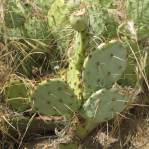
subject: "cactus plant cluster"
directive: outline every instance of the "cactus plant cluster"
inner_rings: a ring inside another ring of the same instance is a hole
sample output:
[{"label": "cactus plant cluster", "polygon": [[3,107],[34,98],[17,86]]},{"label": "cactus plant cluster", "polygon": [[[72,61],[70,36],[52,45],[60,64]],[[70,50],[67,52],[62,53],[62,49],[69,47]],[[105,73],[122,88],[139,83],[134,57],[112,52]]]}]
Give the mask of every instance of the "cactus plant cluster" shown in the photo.
[{"label": "cactus plant cluster", "polygon": [[[122,92],[121,89],[116,87],[115,85],[121,78],[127,66],[127,50],[120,41],[116,40],[109,42],[103,44],[97,47],[94,47],[93,51],[89,51],[88,49],[90,46],[90,41],[93,36],[89,34],[90,24],[88,13],[85,9],[80,9],[79,11],[72,13],[69,17],[64,13],[59,19],[59,15],[51,21],[61,21],[57,23],[59,24],[64,23],[65,17],[70,18],[69,19],[69,23],[75,32],[76,42],[74,51],[75,51],[69,62],[69,67],[65,75],[65,79],[60,78],[46,79],[36,84],[34,88],[31,88],[31,92],[26,87],[26,83],[19,80],[11,82],[10,80],[9,85],[5,89],[5,94],[8,104],[15,110],[20,112],[28,109],[29,108],[28,104],[35,111],[48,116],[64,116],[71,124],[70,131],[73,127],[73,138],[78,137],[83,140],[98,124],[110,120],[115,117],[126,108],[128,103],[131,102],[131,98],[127,95]],[[67,13],[70,12],[65,5],[64,1],[60,1],[59,7],[64,9]],[[77,146],[75,142],[68,144],[68,148],[71,148],[71,146]],[[24,104],[24,98],[25,100],[25,107]],[[53,23],[51,26],[53,27]],[[51,18],[52,20],[52,13]]]},{"label": "cactus plant cluster", "polygon": [[[65,84],[63,81],[59,82],[62,86],[59,88],[58,81],[56,87],[53,83],[55,81],[51,80],[42,87],[40,91],[38,87],[33,94],[34,105],[38,110],[40,112],[45,114],[45,109],[40,105],[45,105],[44,107],[48,105],[49,109],[47,109],[46,114],[51,115],[55,114],[55,110],[67,117],[68,117],[65,112],[67,110],[68,114],[80,115],[84,121],[77,124],[75,134],[78,138],[79,136],[82,140],[89,133],[100,123],[111,119],[117,115],[117,114],[125,109],[130,97],[126,95],[122,94],[120,90],[113,87],[113,84],[118,80],[119,80],[125,69],[127,65],[127,52],[126,50],[119,41],[114,41],[105,45],[95,49],[90,55],[86,57],[87,48],[89,43],[88,27],[88,23],[86,14],[84,10],[72,14],[70,18],[70,23],[77,33],[77,45],[75,51],[75,53],[70,62],[70,66],[66,77],[67,87],[65,88]],[[66,88],[73,89],[74,93],[69,91],[69,93]],[[50,87],[50,84],[53,84],[52,90]],[[81,98],[78,92],[82,94]],[[40,101],[43,103],[36,103]],[[47,93],[41,92],[42,90]],[[78,98],[78,103],[76,99],[76,98]],[[47,94],[49,90],[49,95]],[[36,100],[34,99],[36,96]],[[53,108],[55,109],[53,112]]]},{"label": "cactus plant cluster", "polygon": [[[66,117],[69,122],[73,121],[76,117],[80,117],[83,121],[78,120],[75,124],[71,124],[74,129],[74,137],[78,137],[81,139],[83,139],[100,123],[110,120],[125,109],[127,104],[129,101],[129,97],[121,92],[121,90],[113,86],[120,78],[124,71],[127,65],[127,51],[119,41],[113,41],[98,47],[91,53],[87,56],[87,50],[89,42],[90,37],[88,33],[88,21],[87,16],[84,10],[72,14],[70,18],[70,23],[76,32],[77,42],[74,55],[70,61],[70,65],[67,72],[66,76],[66,80],[56,78],[51,80],[45,80],[35,86],[30,97],[32,104],[32,108],[42,114],[48,115],[49,116],[62,115]],[[13,82],[13,87],[6,88],[6,94],[9,99],[25,97],[29,90],[25,89],[25,84],[17,85],[15,81],[15,85]],[[8,101],[14,108],[14,103]],[[17,88],[18,92],[14,92]],[[71,146],[71,144],[68,145]]]}]

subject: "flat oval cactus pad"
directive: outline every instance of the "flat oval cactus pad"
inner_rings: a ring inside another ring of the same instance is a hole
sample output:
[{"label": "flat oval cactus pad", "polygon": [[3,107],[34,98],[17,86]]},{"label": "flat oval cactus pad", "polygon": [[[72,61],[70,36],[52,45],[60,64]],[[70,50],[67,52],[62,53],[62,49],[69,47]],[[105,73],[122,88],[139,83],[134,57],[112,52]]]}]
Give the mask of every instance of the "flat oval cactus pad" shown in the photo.
[{"label": "flat oval cactus pad", "polygon": [[30,85],[24,80],[25,81],[18,79],[14,79],[10,80],[6,85],[5,90],[5,95],[6,101],[12,108],[14,110],[18,112],[22,112],[30,108],[31,107],[30,103],[29,92],[30,94],[29,89]]},{"label": "flat oval cactus pad", "polygon": [[84,83],[84,98],[88,98],[92,93],[102,88],[109,88],[118,80],[119,80],[125,69],[127,65],[127,50],[123,47],[121,43],[117,41],[113,41],[108,44],[106,44],[95,50],[92,54],[87,57],[84,63],[83,79]]},{"label": "flat oval cactus pad", "polygon": [[83,106],[85,113],[85,115],[89,118],[93,119],[98,123],[107,121],[113,118],[125,109],[128,103],[129,99],[128,95],[124,95],[117,89],[111,88],[113,89],[102,89],[98,91],[91,95],[91,97],[85,102]]},{"label": "flat oval cactus pad", "polygon": [[54,79],[52,80],[44,81],[37,86],[32,96],[32,98],[34,102],[34,108],[39,112],[42,114],[48,115],[49,116],[58,115],[62,115],[67,117],[71,116],[78,110],[79,106],[77,99],[78,98],[74,95],[73,90],[62,80]]}]

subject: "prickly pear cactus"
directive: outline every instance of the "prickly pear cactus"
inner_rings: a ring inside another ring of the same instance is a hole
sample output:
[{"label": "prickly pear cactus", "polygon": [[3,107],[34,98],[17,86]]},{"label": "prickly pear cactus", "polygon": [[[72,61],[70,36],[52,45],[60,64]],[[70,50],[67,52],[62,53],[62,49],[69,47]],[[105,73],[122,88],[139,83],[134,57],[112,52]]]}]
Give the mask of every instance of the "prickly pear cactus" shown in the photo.
[{"label": "prickly pear cactus", "polygon": [[88,26],[87,21],[88,23],[88,20],[86,16],[85,17],[85,13],[82,9],[82,11],[75,13],[73,13],[70,17],[70,23],[74,30],[78,31],[79,32],[85,31]]},{"label": "prickly pear cactus", "polygon": [[90,98],[84,103],[83,108],[88,118],[94,118],[96,121],[101,122],[107,121],[111,119],[116,115],[122,111],[126,106],[128,104],[129,98],[121,93],[120,92],[118,89],[113,88],[111,89],[102,89],[92,94]]},{"label": "prickly pear cactus", "polygon": [[79,104],[76,97],[76,96],[73,92],[73,90],[63,81],[58,79],[54,79],[52,80],[44,81],[37,86],[32,96],[32,98],[34,101],[34,108],[41,113],[44,114],[51,116],[56,115],[62,115],[67,117],[71,117],[77,110],[78,112]]},{"label": "prickly pear cactus", "polygon": [[91,95],[83,105],[83,108],[81,112],[86,121],[79,126],[81,127],[77,129],[77,133],[76,133],[80,138],[84,138],[90,132],[100,123],[107,121],[113,118],[125,109],[128,103],[129,101],[130,103],[130,98],[128,95],[124,95],[119,89],[111,88],[113,89],[102,89],[97,91]]},{"label": "prickly pear cactus", "polygon": [[81,72],[82,71],[82,67],[84,62],[86,51],[87,53],[87,48],[89,40],[88,25],[88,19],[86,15],[87,15],[85,11],[86,10],[82,10],[78,12],[72,14],[70,18],[70,23],[73,28],[73,29],[77,31],[76,40],[76,45],[75,54],[73,58],[72,57],[72,62],[70,62],[70,66],[73,65],[74,65],[75,69],[76,69]]},{"label": "prickly pear cactus", "polygon": [[[83,3],[86,5],[88,13],[89,13],[89,18],[90,28],[90,32],[96,36],[102,35],[100,34],[104,31],[105,25],[105,20],[104,22],[105,16],[102,11],[102,7],[101,3],[103,2],[98,3],[100,2],[97,0],[93,1],[89,0],[83,0]],[[94,38],[93,36],[92,38]]]},{"label": "prickly pear cactus", "polygon": [[66,15],[68,12],[68,10],[65,4],[65,1],[63,0],[56,0],[52,5],[48,13],[48,18],[49,26],[53,28],[56,26],[61,25],[63,25],[60,23],[65,23],[67,21],[66,16]]},{"label": "prickly pear cactus", "polygon": [[12,78],[9,82],[7,82],[5,89],[5,91],[6,103],[12,107],[12,109],[18,112],[22,112],[30,108],[31,106],[31,101],[29,96],[30,92],[31,86],[29,83],[22,79],[17,78],[15,79]]},{"label": "prickly pear cactus", "polygon": [[84,98],[88,98],[91,94],[98,90],[102,88],[110,88],[115,82],[119,80],[125,69],[127,65],[127,51],[122,45],[119,41],[113,41],[108,44],[104,45],[100,47],[89,55],[86,59],[84,63],[83,79],[84,87]]},{"label": "prickly pear cactus", "polygon": [[82,95],[82,70],[85,57],[88,47],[89,38],[88,29],[88,20],[85,11],[83,10],[84,11],[80,11],[71,15],[70,20],[70,22],[73,28],[77,31],[76,38],[76,42],[75,53],[71,60],[69,64],[69,69],[67,75],[67,81],[70,86],[71,87],[73,88],[76,94],[80,99]]}]

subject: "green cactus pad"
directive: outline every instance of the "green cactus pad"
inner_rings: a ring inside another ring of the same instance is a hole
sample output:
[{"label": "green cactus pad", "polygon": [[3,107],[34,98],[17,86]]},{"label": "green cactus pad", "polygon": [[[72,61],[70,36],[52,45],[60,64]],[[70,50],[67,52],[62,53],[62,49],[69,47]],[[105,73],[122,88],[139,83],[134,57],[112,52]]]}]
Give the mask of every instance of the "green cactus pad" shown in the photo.
[{"label": "green cactus pad", "polygon": [[75,93],[78,97],[80,100],[82,97],[83,90],[82,79],[82,70],[85,57],[89,44],[88,24],[88,17],[86,15],[84,10],[80,11],[78,11],[72,14],[70,18],[70,22],[73,28],[77,31],[76,38],[76,43],[75,52],[71,60],[70,60],[68,73],[67,74],[67,81],[69,85],[73,88]]},{"label": "green cactus pad", "polygon": [[71,1],[59,0],[55,0],[52,4],[52,5],[48,13],[48,20],[50,28],[54,29],[55,28],[67,25],[69,22],[69,14],[79,6],[80,2],[78,1]]},{"label": "green cactus pad", "polygon": [[66,13],[67,15],[68,13],[68,8],[67,8],[64,0],[55,0],[50,9],[48,13],[48,19],[49,25],[51,28],[55,28],[55,26],[57,26],[62,25],[67,23],[65,22],[69,21],[66,19],[67,17]]},{"label": "green cactus pad", "polygon": [[100,47],[87,57],[84,63],[83,79],[84,85],[84,98],[88,98],[92,93],[102,88],[109,88],[118,80],[119,80],[125,69],[127,65],[127,50],[123,47],[121,43],[117,41],[113,41],[108,44],[104,45]]},{"label": "green cactus pad", "polygon": [[88,118],[94,118],[95,120],[96,121],[100,123],[101,122],[107,121],[113,118],[114,117],[119,113],[123,111],[126,107],[129,101],[129,97],[125,95],[124,95],[117,89],[111,88],[113,89],[102,89],[92,94],[90,98],[85,102],[83,106],[85,113]]},{"label": "green cactus pad", "polygon": [[41,113],[47,115],[51,116],[56,115],[63,115],[67,117],[68,115],[68,117],[73,115],[73,113],[77,111],[79,107],[79,105],[75,95],[74,96],[73,90],[62,80],[54,79],[52,80],[44,81],[37,86],[32,96],[32,98],[34,101],[34,108]]},{"label": "green cactus pad", "polygon": [[99,90],[91,95],[88,100],[84,103],[83,107],[80,112],[81,116],[86,120],[82,123],[81,123],[76,131],[76,136],[83,139],[84,138],[94,129],[100,124],[98,123],[101,123],[110,120],[116,116],[126,108],[131,101],[129,100],[131,99],[130,96],[122,92],[122,90],[118,88],[114,88],[110,89],[103,89]]},{"label": "green cactus pad", "polygon": [[71,88],[75,89],[74,90],[75,96],[76,94],[79,100],[82,96],[82,89],[83,85],[82,87],[82,83],[81,79],[82,81],[80,73],[77,69],[73,68],[71,69],[67,72],[67,81]]},{"label": "green cactus pad", "polygon": [[74,29],[80,32],[86,30],[87,26],[88,19],[85,15],[85,12],[81,11],[83,12],[79,11],[81,12],[73,13],[70,17],[70,23],[73,28]]},{"label": "green cactus pad", "polygon": [[29,86],[28,82],[18,79],[14,79],[7,83],[5,89],[5,93],[6,101],[12,108],[13,109],[18,112],[22,112],[30,108],[31,105],[29,96]]}]

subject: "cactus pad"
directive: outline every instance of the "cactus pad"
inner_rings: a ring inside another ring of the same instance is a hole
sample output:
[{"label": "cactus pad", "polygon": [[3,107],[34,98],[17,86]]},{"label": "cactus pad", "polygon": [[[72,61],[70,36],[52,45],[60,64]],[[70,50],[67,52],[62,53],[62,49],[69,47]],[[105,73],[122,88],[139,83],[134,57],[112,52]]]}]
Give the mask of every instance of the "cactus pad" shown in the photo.
[{"label": "cactus pad", "polygon": [[74,29],[80,32],[86,30],[87,26],[87,22],[88,20],[86,16],[85,15],[85,11],[81,11],[77,12],[76,14],[76,12],[71,15],[70,18],[70,23],[73,28]]},{"label": "cactus pad", "polygon": [[88,48],[89,42],[88,25],[88,17],[86,15],[85,10],[81,10],[72,14],[70,18],[70,22],[72,27],[77,31],[76,38],[76,44],[74,56],[72,58],[69,64],[69,69],[67,75],[67,80],[69,84],[74,90],[75,94],[77,95],[79,99],[82,98],[82,91],[83,87],[82,82],[82,70],[85,57],[86,52]]},{"label": "cactus pad", "polygon": [[84,138],[94,129],[101,123],[109,120],[115,117],[116,116],[126,108],[130,99],[131,98],[127,95],[122,93],[120,89],[113,88],[111,89],[103,89],[99,90],[91,95],[88,100],[84,103],[83,107],[80,112],[82,116],[86,120],[84,123],[80,124],[78,130],[77,128],[76,135],[80,138]]},{"label": "cactus pad", "polygon": [[81,79],[80,72],[74,68],[70,69],[67,73],[67,81],[70,86],[70,87],[74,89],[74,92],[77,96],[79,99],[81,97],[82,91]]},{"label": "cactus pad", "polygon": [[56,0],[52,5],[48,13],[48,18],[49,26],[53,28],[54,27],[60,25],[62,25],[62,21],[63,23],[66,22],[66,18],[65,14],[67,14],[68,9],[66,8],[64,0],[59,0],[61,1]]},{"label": "cactus pad", "polygon": [[6,101],[14,110],[18,112],[22,112],[30,108],[30,98],[28,97],[29,95],[29,84],[24,81],[17,79],[15,80],[11,80],[11,81],[7,83],[5,90],[5,93]]},{"label": "cactus pad", "polygon": [[57,0],[56,0],[52,3],[52,4],[50,9],[48,13],[48,20],[50,28],[54,29],[56,26],[56,28],[58,27],[67,25],[69,21],[69,15],[73,10],[79,6],[80,2],[74,1]]},{"label": "cactus pad", "polygon": [[119,80],[125,69],[127,65],[127,52],[125,48],[123,47],[121,43],[117,41],[113,41],[108,44],[104,45],[98,49],[93,52],[92,53],[92,54],[87,57],[84,63],[83,79],[84,85],[84,97],[87,98],[94,92],[102,88],[109,88],[118,80]]},{"label": "cactus pad", "polygon": [[111,119],[117,115],[119,113],[123,111],[126,107],[128,103],[129,97],[125,95],[124,95],[117,89],[111,88],[113,89],[102,89],[92,94],[90,98],[85,102],[83,106],[85,113],[88,118],[94,118],[96,122],[100,123]]},{"label": "cactus pad", "polygon": [[32,96],[32,98],[34,101],[34,108],[41,113],[47,115],[51,116],[55,115],[59,115],[70,116],[75,112],[78,110],[79,106],[78,102],[75,95],[74,96],[73,90],[70,89],[70,88],[64,81],[56,79],[51,80],[45,81],[44,81],[37,86]]}]

